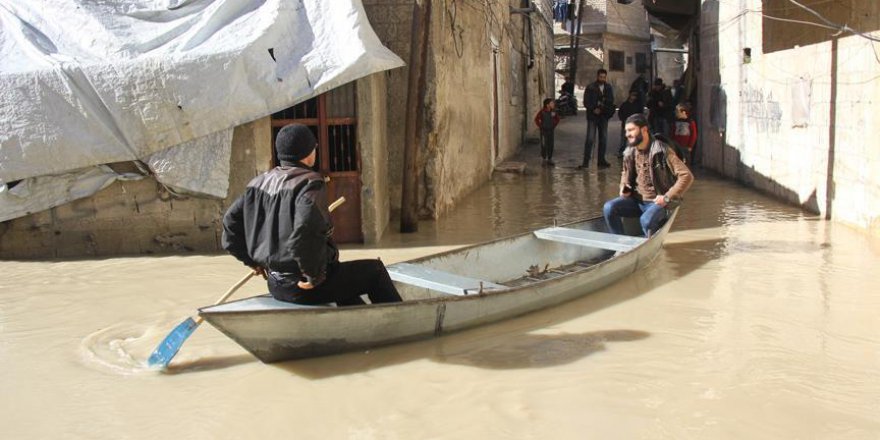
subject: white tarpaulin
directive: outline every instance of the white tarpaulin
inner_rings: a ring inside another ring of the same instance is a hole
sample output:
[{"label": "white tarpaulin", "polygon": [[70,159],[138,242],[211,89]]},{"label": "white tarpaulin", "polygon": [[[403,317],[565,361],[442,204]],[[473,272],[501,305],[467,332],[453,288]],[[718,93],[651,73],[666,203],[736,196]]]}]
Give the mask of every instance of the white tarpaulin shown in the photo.
[{"label": "white tarpaulin", "polygon": [[[51,175],[102,164],[147,158],[170,147],[210,135],[265,116],[369,74],[401,66],[404,62],[381,44],[369,25],[360,0],[0,0],[0,184],[30,177]],[[166,160],[165,174],[172,174],[169,164]]]},{"label": "white tarpaulin", "polygon": [[42,211],[59,205],[90,196],[96,192],[108,186],[116,180],[133,180],[142,179],[141,175],[128,173],[120,174],[115,172],[107,166],[96,166],[48,177],[37,177],[24,179],[9,189],[5,184],[0,187],[0,222]]},{"label": "white tarpaulin", "polygon": [[158,181],[175,190],[187,193],[205,194],[219,198],[224,198],[227,194],[229,180],[231,145],[233,130],[229,129],[195,139],[153,154],[144,160]]}]

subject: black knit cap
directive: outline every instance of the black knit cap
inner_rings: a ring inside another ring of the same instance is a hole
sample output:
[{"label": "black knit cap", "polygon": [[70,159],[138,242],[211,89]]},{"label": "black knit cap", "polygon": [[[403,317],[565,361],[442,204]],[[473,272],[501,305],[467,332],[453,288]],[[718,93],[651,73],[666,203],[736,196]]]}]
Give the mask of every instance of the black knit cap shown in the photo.
[{"label": "black knit cap", "polygon": [[275,142],[275,148],[278,160],[293,163],[301,160],[307,157],[316,147],[317,141],[313,133],[307,126],[300,124],[290,124],[285,126],[278,132]]}]

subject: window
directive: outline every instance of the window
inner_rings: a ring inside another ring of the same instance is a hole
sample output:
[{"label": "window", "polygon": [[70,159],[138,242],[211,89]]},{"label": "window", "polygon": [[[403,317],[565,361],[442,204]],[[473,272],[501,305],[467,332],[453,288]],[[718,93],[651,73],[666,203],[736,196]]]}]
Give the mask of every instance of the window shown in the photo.
[{"label": "window", "polygon": [[624,52],[611,50],[609,53],[609,71],[624,71],[625,67],[624,60]]}]

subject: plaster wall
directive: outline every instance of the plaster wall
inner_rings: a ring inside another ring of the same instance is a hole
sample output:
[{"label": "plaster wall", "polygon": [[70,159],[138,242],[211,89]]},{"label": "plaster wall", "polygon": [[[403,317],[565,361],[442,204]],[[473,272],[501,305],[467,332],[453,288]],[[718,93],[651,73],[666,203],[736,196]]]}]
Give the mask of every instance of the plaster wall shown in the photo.
[{"label": "plaster wall", "polygon": [[[827,37],[818,42],[801,46],[794,41],[774,41],[774,51],[763,51],[762,33],[768,25],[759,14],[744,11],[761,9],[760,1],[721,2],[704,0],[701,22],[700,141],[703,166],[835,220],[880,233],[880,186],[876,177],[880,171],[880,138],[866,134],[880,122],[876,110],[880,93],[880,63],[875,52],[877,44],[856,36]],[[848,5],[868,19],[862,23],[876,23],[871,29],[880,28],[877,3]],[[808,32],[823,32],[820,28],[806,27]]]},{"label": "plaster wall", "polygon": [[[222,216],[229,205],[241,192],[250,179],[271,166],[270,119],[264,118],[238,127],[234,130],[230,169],[230,190],[226,199],[179,197],[170,194],[152,178],[147,177],[139,181],[118,181],[93,196],[28,216],[0,223],[0,258],[12,259],[53,258],[131,254],[172,253],[219,250],[222,231]],[[110,165],[118,171],[137,172],[129,162]]]},{"label": "plaster wall", "polygon": [[[405,117],[408,77],[408,66],[386,72],[387,96],[387,117],[386,128],[388,199],[392,215],[399,214],[401,199],[401,188],[403,164],[403,147],[405,132]],[[370,24],[382,43],[407,63],[409,63],[414,0],[362,0]]]},{"label": "plaster wall", "polygon": [[376,243],[380,239],[388,225],[390,207],[389,192],[388,161],[387,134],[386,73],[378,73],[357,81],[358,133],[362,167],[361,171],[362,187],[361,193],[362,227],[364,242],[368,244]]},{"label": "plaster wall", "polygon": [[[635,57],[637,53],[645,54],[646,59],[650,60],[651,54],[650,49],[650,45],[647,41],[635,40],[614,34],[607,34],[605,37],[605,46],[608,51],[620,51],[624,52],[625,62],[623,71],[615,71],[609,70],[609,65],[604,66],[608,71],[608,82],[614,87],[615,99],[619,105],[626,98],[631,84],[637,77]],[[644,73],[646,78],[650,78],[651,74],[649,65]],[[595,70],[586,73],[592,73],[593,79],[595,79]]]}]

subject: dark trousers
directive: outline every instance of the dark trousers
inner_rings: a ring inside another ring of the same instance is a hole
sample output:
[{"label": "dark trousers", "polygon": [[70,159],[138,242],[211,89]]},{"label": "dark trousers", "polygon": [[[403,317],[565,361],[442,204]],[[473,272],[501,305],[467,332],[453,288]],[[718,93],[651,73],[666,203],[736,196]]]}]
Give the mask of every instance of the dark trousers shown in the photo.
[{"label": "dark trousers", "polygon": [[551,160],[553,156],[554,146],[554,129],[547,130],[543,129],[541,131],[541,155],[542,159]]},{"label": "dark trousers", "polygon": [[277,277],[274,273],[269,273],[268,282],[269,292],[276,299],[300,304],[313,305],[334,302],[339,306],[366,304],[360,296],[367,293],[371,303],[379,303],[400,302],[401,299],[383,263],[379,260],[370,259],[342,262],[332,265],[325,281],[314,288],[309,290],[300,289],[297,285],[298,279]]},{"label": "dark trousers", "polygon": [[598,143],[597,162],[601,164],[607,162],[605,156],[607,144],[608,120],[603,117],[596,119],[588,119],[587,124],[587,134],[584,146],[584,156],[582,166],[588,166],[592,153],[592,149],[598,133]]}]

